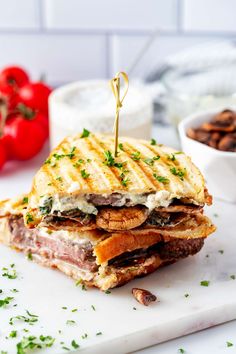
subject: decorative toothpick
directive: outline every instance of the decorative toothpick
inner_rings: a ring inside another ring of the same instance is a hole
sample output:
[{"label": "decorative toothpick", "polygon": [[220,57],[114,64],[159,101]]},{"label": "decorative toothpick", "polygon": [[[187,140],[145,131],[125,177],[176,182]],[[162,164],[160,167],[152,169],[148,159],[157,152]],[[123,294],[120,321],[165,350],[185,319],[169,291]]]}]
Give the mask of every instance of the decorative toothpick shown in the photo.
[{"label": "decorative toothpick", "polygon": [[[111,80],[110,81],[110,85],[116,101],[116,114],[114,127],[115,131],[115,150],[114,154],[116,158],[117,156],[118,143],[119,125],[119,115],[120,109],[122,106],[123,101],[128,91],[129,86],[129,82],[128,75],[124,72],[118,72],[115,77]],[[120,98],[120,78],[122,77],[125,83],[125,88],[124,93],[122,98]]]}]

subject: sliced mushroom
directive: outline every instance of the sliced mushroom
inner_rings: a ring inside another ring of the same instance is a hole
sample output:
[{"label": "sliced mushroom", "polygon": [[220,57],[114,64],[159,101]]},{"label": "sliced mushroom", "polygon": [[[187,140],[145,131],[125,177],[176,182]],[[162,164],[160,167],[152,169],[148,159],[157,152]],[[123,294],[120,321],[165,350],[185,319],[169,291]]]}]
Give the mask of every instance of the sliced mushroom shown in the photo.
[{"label": "sliced mushroom", "polygon": [[211,122],[207,122],[202,124],[201,128],[207,131],[230,132],[232,132],[236,130],[236,116],[234,112],[230,110],[224,110],[213,118]]},{"label": "sliced mushroom", "polygon": [[199,128],[193,129],[194,128],[189,128],[187,132],[187,136],[192,139],[193,139],[205,144],[208,144],[211,138],[211,133],[203,130]]},{"label": "sliced mushroom", "polygon": [[220,140],[218,147],[219,150],[226,151],[236,152],[236,133],[232,134],[228,134]]},{"label": "sliced mushroom", "polygon": [[104,229],[108,231],[113,230],[128,230],[137,227],[145,222],[148,216],[148,209],[144,207],[135,206],[135,207],[111,208],[104,208],[100,209],[96,217],[96,223],[98,227]]}]

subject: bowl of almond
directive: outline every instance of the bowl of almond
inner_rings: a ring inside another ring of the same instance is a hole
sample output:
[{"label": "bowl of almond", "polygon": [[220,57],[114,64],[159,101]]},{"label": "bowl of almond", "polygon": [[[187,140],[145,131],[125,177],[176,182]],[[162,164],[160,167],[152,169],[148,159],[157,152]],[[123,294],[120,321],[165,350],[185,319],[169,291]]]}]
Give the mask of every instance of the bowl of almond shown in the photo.
[{"label": "bowl of almond", "polygon": [[236,203],[236,107],[230,107],[221,111],[217,110],[206,111],[192,115],[184,119],[178,126],[182,148],[184,152],[191,156],[193,161],[202,171],[206,178],[210,192],[217,198],[230,202]]}]

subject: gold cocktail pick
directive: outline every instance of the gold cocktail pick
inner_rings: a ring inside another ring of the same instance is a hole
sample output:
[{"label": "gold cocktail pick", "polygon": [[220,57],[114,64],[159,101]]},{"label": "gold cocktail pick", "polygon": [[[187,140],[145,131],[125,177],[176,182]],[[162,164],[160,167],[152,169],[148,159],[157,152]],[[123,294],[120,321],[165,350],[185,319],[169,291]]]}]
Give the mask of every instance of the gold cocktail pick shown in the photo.
[{"label": "gold cocktail pick", "polygon": [[[114,154],[116,158],[117,156],[118,143],[119,125],[119,115],[120,109],[122,106],[123,101],[128,91],[129,86],[129,82],[128,75],[124,72],[118,72],[114,78],[110,80],[110,85],[116,101],[116,114],[114,127],[115,129],[115,152]],[[124,93],[122,98],[120,98],[120,80],[121,76],[123,78],[125,85]]]}]

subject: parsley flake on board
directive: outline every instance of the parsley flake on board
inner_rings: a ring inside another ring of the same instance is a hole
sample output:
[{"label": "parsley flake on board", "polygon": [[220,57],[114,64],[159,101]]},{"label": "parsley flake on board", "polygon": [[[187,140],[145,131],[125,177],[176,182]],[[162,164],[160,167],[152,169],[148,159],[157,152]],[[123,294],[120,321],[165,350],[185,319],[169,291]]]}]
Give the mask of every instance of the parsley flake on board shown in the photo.
[{"label": "parsley flake on board", "polygon": [[232,347],[233,345],[233,343],[228,341],[226,342],[227,346],[228,347]]},{"label": "parsley flake on board", "polygon": [[30,335],[32,336],[25,337],[24,336],[20,343],[17,343],[16,349],[17,347],[17,354],[24,354],[28,353],[28,349],[32,350],[33,349],[41,349],[50,347],[54,344],[55,338],[54,338],[50,336],[46,336],[40,335],[38,339],[36,336]]},{"label": "parsley flake on board", "polygon": [[184,354],[185,352],[186,351],[182,348],[178,349],[178,351],[179,353]]},{"label": "parsley flake on board", "polygon": [[4,299],[0,299],[0,307],[6,307],[13,299],[14,301],[14,297],[7,297]]},{"label": "parsley flake on board", "polygon": [[30,251],[27,255],[27,259],[31,261],[33,260],[33,257],[31,252]]},{"label": "parsley flake on board", "polygon": [[16,293],[20,291],[18,290],[14,288],[9,290],[14,293]]},{"label": "parsley flake on board", "polygon": [[74,349],[78,349],[80,347],[78,343],[75,343],[77,342],[73,339],[71,343],[71,345]]},{"label": "parsley flake on board", "polygon": [[151,145],[156,145],[157,143],[155,139],[153,137],[150,142]]},{"label": "parsley flake on board", "polygon": [[178,176],[183,182],[183,177],[185,176],[186,172],[185,170],[177,169],[175,168],[177,167],[172,167],[170,170],[170,171],[173,175]]},{"label": "parsley flake on board", "polygon": [[16,320],[22,321],[31,324],[29,325],[33,325],[33,324],[38,321],[38,316],[30,313],[27,309],[26,312],[28,316],[28,317],[24,315],[20,315],[16,316],[10,318],[9,324],[12,325],[13,325]]},{"label": "parsley flake on board", "polygon": [[189,298],[189,294],[187,292],[184,296],[187,298],[188,296]]},{"label": "parsley flake on board", "polygon": [[88,131],[88,130],[84,128],[82,133],[80,137],[80,138],[84,138],[89,137],[90,133],[90,131]]},{"label": "parsley flake on board", "polygon": [[68,325],[72,325],[76,324],[76,321],[72,320],[67,320],[66,323]]},{"label": "parsley flake on board", "polygon": [[9,337],[12,338],[16,338],[17,336],[17,332],[18,331],[14,330],[10,332]]},{"label": "parsley flake on board", "polygon": [[98,332],[97,331],[96,336],[102,335],[102,332]]},{"label": "parsley flake on board", "polygon": [[158,182],[165,183],[163,184],[169,183],[169,179],[163,176],[158,175],[155,173],[154,172],[153,176]]},{"label": "parsley flake on board", "polygon": [[210,283],[210,281],[206,280],[204,280],[200,282],[200,285],[203,286],[208,287]]},{"label": "parsley flake on board", "polygon": [[224,250],[223,251],[222,249],[217,251],[221,254],[225,253],[224,252]]},{"label": "parsley flake on board", "polygon": [[7,277],[9,279],[16,279],[17,277],[17,273],[15,269],[14,270],[15,265],[13,264],[11,264],[10,267],[11,269],[4,267],[2,269],[2,273],[3,271],[2,275],[3,277]]},{"label": "parsley flake on board", "polygon": [[83,339],[84,339],[88,338],[88,334],[87,333],[83,333],[85,334],[80,337]]},{"label": "parsley flake on board", "polygon": [[230,278],[234,280],[236,279],[236,277],[233,273],[233,275],[230,275]]}]

